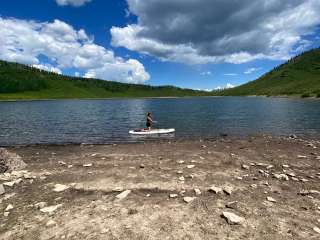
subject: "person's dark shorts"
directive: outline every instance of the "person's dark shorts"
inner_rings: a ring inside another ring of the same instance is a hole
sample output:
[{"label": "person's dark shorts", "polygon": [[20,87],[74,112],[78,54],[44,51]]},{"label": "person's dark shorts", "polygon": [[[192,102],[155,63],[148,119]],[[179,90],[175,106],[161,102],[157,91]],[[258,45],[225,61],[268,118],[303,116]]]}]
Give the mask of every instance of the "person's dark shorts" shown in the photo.
[{"label": "person's dark shorts", "polygon": [[151,127],[151,126],[150,122],[147,122],[146,125],[147,127]]}]

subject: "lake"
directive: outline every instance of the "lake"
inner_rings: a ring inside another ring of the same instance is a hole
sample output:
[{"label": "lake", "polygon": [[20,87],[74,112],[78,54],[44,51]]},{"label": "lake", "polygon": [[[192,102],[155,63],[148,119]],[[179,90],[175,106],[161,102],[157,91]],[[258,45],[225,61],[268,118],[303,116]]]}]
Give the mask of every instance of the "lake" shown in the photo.
[{"label": "lake", "polygon": [[232,136],[245,136],[253,134],[267,134],[279,136],[293,134],[308,137],[320,137],[320,100],[302,99],[246,97],[210,97],[206,98],[139,99],[138,99],[86,100],[29,101],[7,102],[0,102],[0,145],[49,144],[84,143],[107,143],[141,141],[146,139],[134,138],[127,133],[131,129],[141,128],[145,126],[145,114],[149,111],[153,112],[154,120],[159,122],[153,126],[156,128],[176,128],[175,136],[165,136],[174,138],[215,137],[222,133]]}]

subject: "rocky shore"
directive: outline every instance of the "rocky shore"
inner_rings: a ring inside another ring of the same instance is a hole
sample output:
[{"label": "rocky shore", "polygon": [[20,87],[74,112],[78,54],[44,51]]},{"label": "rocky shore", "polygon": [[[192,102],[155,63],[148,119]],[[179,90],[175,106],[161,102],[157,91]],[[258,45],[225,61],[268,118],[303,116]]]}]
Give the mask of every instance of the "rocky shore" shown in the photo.
[{"label": "rocky shore", "polygon": [[277,239],[320,239],[320,141],[299,139],[294,136],[290,138],[279,138],[263,136],[243,139],[226,138],[207,140],[191,140],[112,145],[46,146],[14,147],[6,149],[13,155],[8,156],[24,162],[10,161],[18,168],[10,168],[5,160],[0,161],[0,239],[158,239]]}]

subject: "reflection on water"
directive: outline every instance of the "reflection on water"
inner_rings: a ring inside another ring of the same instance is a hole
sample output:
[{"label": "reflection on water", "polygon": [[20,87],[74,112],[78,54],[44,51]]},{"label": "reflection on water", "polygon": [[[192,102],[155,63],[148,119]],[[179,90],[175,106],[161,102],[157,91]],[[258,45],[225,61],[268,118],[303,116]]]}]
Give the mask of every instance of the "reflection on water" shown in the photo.
[{"label": "reflection on water", "polygon": [[[220,98],[189,98],[167,99],[78,100],[7,102],[0,102],[0,145],[55,143],[102,143],[149,140],[150,136],[142,138],[133,137],[128,134],[129,130],[145,127],[146,112],[151,111],[158,123],[153,126],[156,128],[176,128],[175,136],[168,137],[214,137],[224,133],[234,136],[265,133],[276,135],[285,135],[292,134],[318,137],[320,133],[320,100],[287,99],[283,98],[256,98],[234,97],[222,97]],[[152,140],[158,137],[152,136]],[[160,136],[164,138],[168,136]]]}]

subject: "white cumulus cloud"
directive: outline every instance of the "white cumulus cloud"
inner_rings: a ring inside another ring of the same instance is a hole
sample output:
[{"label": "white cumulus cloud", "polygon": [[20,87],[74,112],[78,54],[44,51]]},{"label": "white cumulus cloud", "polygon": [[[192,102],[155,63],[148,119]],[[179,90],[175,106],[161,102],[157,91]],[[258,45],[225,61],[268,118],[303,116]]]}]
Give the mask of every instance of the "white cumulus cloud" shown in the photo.
[{"label": "white cumulus cloud", "polygon": [[40,64],[35,64],[33,65],[32,66],[32,67],[42,70],[43,70],[59,74],[62,74],[62,72],[59,68],[55,67],[51,66],[53,65],[47,64],[44,65]]},{"label": "white cumulus cloud", "polygon": [[[135,83],[143,83],[149,80],[150,76],[145,70],[144,66],[136,60],[132,59],[127,60],[120,57],[115,56],[113,51],[93,43],[93,41],[86,33],[83,29],[77,30],[70,25],[59,20],[55,20],[52,22],[39,22],[22,20],[11,18],[0,18],[0,27],[1,31],[0,38],[0,59],[22,63],[31,65],[51,67],[62,70],[68,68],[74,68],[78,71],[84,72],[87,77],[91,76],[107,80]],[[40,61],[42,55],[49,59],[51,65],[46,65]]]},{"label": "white cumulus cloud", "polygon": [[163,61],[171,61],[195,64],[225,62],[238,64],[258,59],[273,59],[284,60],[312,45],[312,41],[305,40],[315,35],[315,30],[320,23],[320,0],[240,0],[154,0],[150,1],[142,0],[127,0],[129,10],[131,14],[137,16],[137,23],[121,27],[114,26],[111,30],[113,46],[124,47],[131,50],[156,57]]},{"label": "white cumulus cloud", "polygon": [[82,6],[88,2],[92,1],[90,0],[56,0],[56,3],[61,6],[65,6],[69,5],[73,6],[78,7]]},{"label": "white cumulus cloud", "polygon": [[219,90],[228,89],[236,87],[236,86],[230,83],[228,83],[224,86],[219,86],[214,89],[215,90]]},{"label": "white cumulus cloud", "polygon": [[244,74],[251,74],[257,71],[261,70],[260,66],[259,68],[248,68],[245,72],[244,70]]}]

